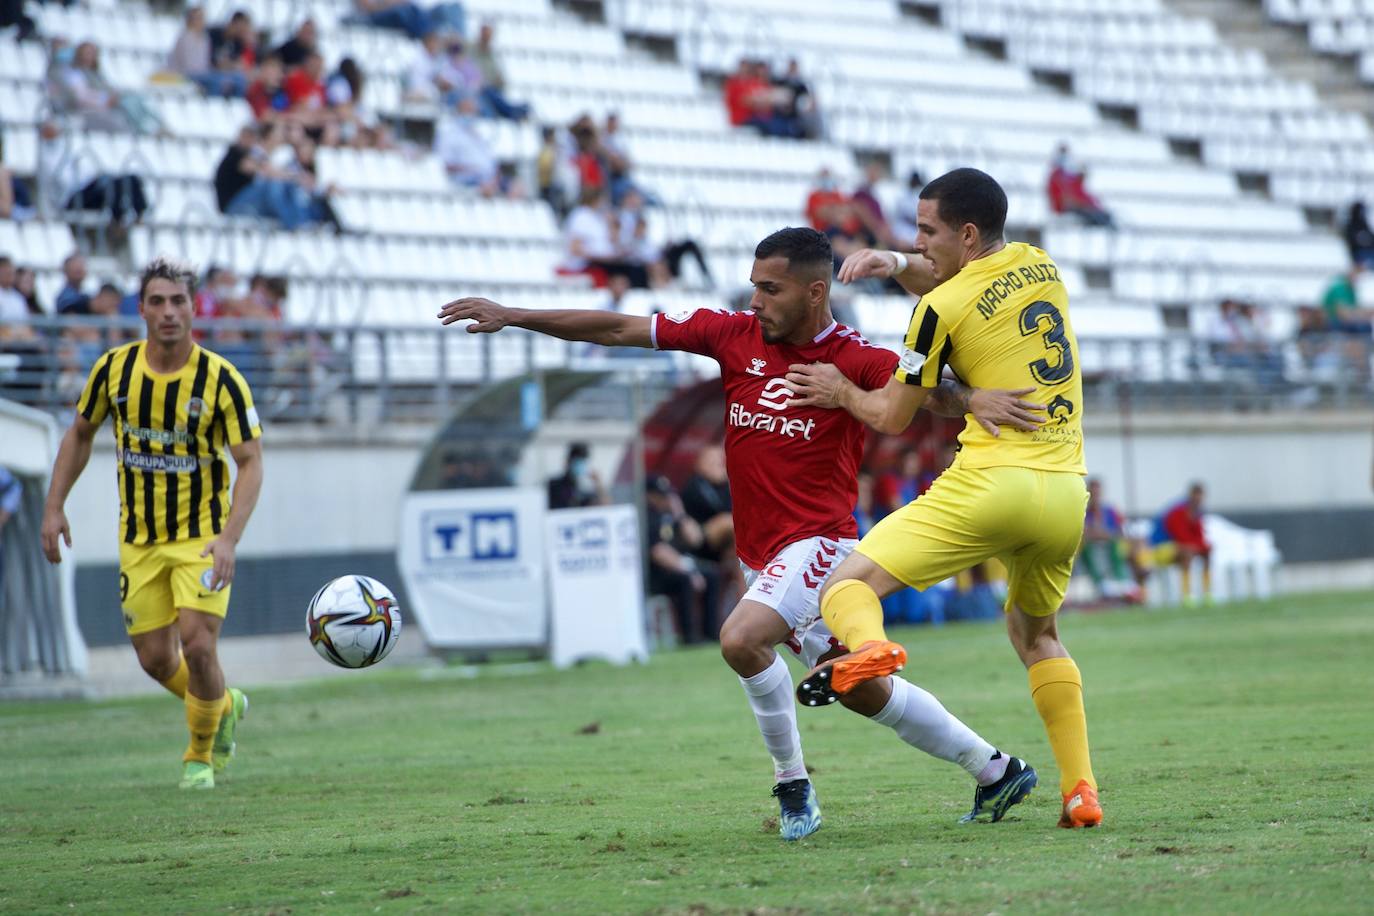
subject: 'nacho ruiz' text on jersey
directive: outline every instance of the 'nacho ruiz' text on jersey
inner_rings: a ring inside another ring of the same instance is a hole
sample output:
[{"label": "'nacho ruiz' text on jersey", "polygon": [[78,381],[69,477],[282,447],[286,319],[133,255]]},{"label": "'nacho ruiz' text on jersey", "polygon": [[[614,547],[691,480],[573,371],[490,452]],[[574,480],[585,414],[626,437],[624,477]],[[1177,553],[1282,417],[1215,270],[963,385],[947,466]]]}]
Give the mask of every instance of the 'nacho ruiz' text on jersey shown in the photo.
[{"label": "'nacho ruiz' text on jersey", "polygon": [[914,310],[895,378],[904,383],[932,388],[939,384],[944,366],[949,365],[967,386],[984,389],[1035,389],[1025,399],[1047,405],[1048,420],[1038,431],[1026,432],[1003,426],[995,439],[971,416],[960,436],[959,466],[969,468],[1007,466],[1085,474],[1082,426],[1083,393],[1077,343],[1070,323],[1067,292],[1054,262],[1044,251],[1018,241],[989,256],[975,260],[923,297]]},{"label": "'nacho ruiz' text on jersey", "polygon": [[689,313],[653,316],[651,328],[656,349],[688,351],[715,359],[720,365],[726,400],[725,448],[733,501],[738,558],[751,568],[760,570],[789,544],[811,537],[852,538],[857,534],[852,512],[857,498],[857,476],[865,445],[866,427],[843,410],[784,406],[793,395],[784,378],[791,364],[831,362],[850,380],[867,391],[885,386],[897,363],[896,354],[868,343],[855,330],[833,322],[808,345],[766,344],[753,311],[733,312],[704,309]]}]

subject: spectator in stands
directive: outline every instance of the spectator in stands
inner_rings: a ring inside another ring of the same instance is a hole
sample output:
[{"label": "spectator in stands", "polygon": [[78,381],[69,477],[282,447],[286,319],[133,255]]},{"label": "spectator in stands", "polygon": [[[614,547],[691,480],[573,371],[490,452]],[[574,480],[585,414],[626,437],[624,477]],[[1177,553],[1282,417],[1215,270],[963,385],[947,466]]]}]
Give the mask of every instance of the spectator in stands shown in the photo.
[{"label": "spectator in stands", "polygon": [[390,129],[365,105],[364,94],[366,83],[365,74],[353,58],[346,57],[341,60],[338,68],[326,82],[326,99],[331,110],[340,124],[340,141],[357,148],[384,149],[394,149],[394,141]]},{"label": "spectator in stands", "polygon": [[572,442],[569,447],[563,474],[548,481],[548,505],[550,509],[577,508],[610,504],[609,494],[598,473],[590,466],[590,448],[585,442]]},{"label": "spectator in stands", "polygon": [[338,189],[332,185],[322,186],[318,179],[316,160],[317,144],[305,130],[298,128],[291,133],[289,142],[294,155],[294,162],[289,165],[291,179],[310,194],[313,221],[324,223],[332,227],[336,233],[341,233],[343,228],[331,203],[331,197]]},{"label": "spectator in stands", "polygon": [[167,61],[167,69],[199,85],[208,95],[226,97],[243,97],[248,87],[248,76],[244,69],[227,60],[216,62],[212,55],[212,43],[202,7],[194,6],[186,10],[183,31],[178,37]]},{"label": "spectator in stands", "polygon": [[1125,533],[1123,516],[1116,508],[1101,498],[1102,486],[1100,479],[1091,478],[1087,485],[1089,498],[1086,509],[1083,542],[1080,551],[1080,559],[1089,575],[1101,600],[1114,600],[1120,598],[1139,600],[1139,590],[1133,574],[1128,569],[1130,547]]},{"label": "spectator in stands", "polygon": [[1051,212],[1072,214],[1087,225],[1109,228],[1115,228],[1114,219],[1097,198],[1086,190],[1086,168],[1070,156],[1068,144],[1060,144],[1052,161],[1047,190]]},{"label": "spectator in stands", "polygon": [[620,132],[621,123],[617,112],[609,112],[606,118],[604,128],[597,138],[597,154],[607,178],[611,192],[613,205],[620,205],[625,194],[631,190],[638,191],[644,198],[649,197],[636,184],[631,175],[633,164],[626,144]]},{"label": "spectator in stands", "polygon": [[282,145],[277,125],[265,124],[256,129],[248,126],[241,131],[237,141],[227,150],[216,171],[215,186],[218,206],[225,215],[255,217],[275,220],[289,231],[324,218],[310,191],[297,180],[299,176],[274,164],[272,153]]},{"label": "spectator in stands", "polygon": [[316,24],[312,18],[306,18],[288,40],[276,49],[274,53],[280,58],[285,68],[289,70],[304,65],[309,54],[318,52],[318,37]]},{"label": "spectator in stands", "polygon": [[586,191],[609,188],[609,177],[606,171],[605,160],[597,128],[590,115],[583,113],[569,126],[568,135],[572,142],[569,159],[577,175],[579,199]]},{"label": "spectator in stands", "polygon": [[302,66],[289,70],[283,82],[283,88],[288,100],[288,113],[293,121],[307,129],[314,140],[330,145],[337,145],[338,129],[337,118],[327,104],[324,80],[324,58],[317,52],[307,52]]},{"label": "spectator in stands", "polygon": [[822,168],[818,174],[815,187],[807,198],[805,210],[807,218],[813,228],[824,233],[830,238],[837,267],[844,257],[861,247],[860,238],[864,231],[864,226],[849,197],[840,190],[834,177],[828,168]]},{"label": "spectator in stands", "polygon": [[11,220],[15,222],[23,222],[33,218],[36,214],[35,202],[29,187],[14,171],[5,164],[4,138],[0,135],[0,220]]},{"label": "spectator in stands", "polygon": [[403,84],[403,96],[406,101],[436,103],[446,98],[456,87],[443,80],[447,57],[441,36],[436,32],[431,32],[422,38],[416,57],[406,72]]},{"label": "spectator in stands", "polygon": [[115,91],[99,69],[99,50],[94,43],[87,41],[77,45],[70,63],[59,70],[59,93],[57,104],[60,110],[81,115],[86,129],[113,131],[132,130],[142,133],[155,133],[164,129],[160,118],[143,97],[136,93]]},{"label": "spectator in stands", "polygon": [[235,11],[224,27],[209,28],[212,66],[215,70],[223,72],[234,72],[242,75],[246,81],[258,63],[257,35],[250,17],[245,11]]},{"label": "spectator in stands", "polygon": [[561,221],[567,216],[570,198],[569,190],[564,175],[562,151],[557,140],[556,129],[551,126],[544,126],[541,130],[541,145],[536,160],[536,177],[539,197],[551,206],[557,219]]},{"label": "spectator in stands", "polygon": [[109,214],[111,228],[121,230],[128,225],[130,216],[134,222],[140,221],[149,207],[142,179],[133,173],[101,173],[94,169],[90,158],[73,150],[55,122],[45,121],[39,128],[39,152],[40,184],[56,209],[66,211],[80,211]]},{"label": "spectator in stands", "polygon": [[1363,201],[1356,201],[1351,204],[1342,229],[1352,262],[1360,264],[1366,268],[1374,267],[1374,231],[1369,224],[1366,212],[1366,207]]},{"label": "spectator in stands", "polygon": [[1220,303],[1218,312],[1208,331],[1215,359],[1223,367],[1244,370],[1266,383],[1276,383],[1282,380],[1282,357],[1272,345],[1258,320],[1255,306],[1228,297]]},{"label": "spectator in stands", "polygon": [[619,222],[610,208],[609,192],[602,188],[584,188],[579,206],[573,209],[564,224],[565,257],[559,269],[562,274],[590,274],[598,286],[604,286],[608,276],[624,275],[635,289],[649,287],[647,270],[643,263],[628,255],[618,243]]},{"label": "spectator in stands", "polygon": [[1371,320],[1374,316],[1374,310],[1359,307],[1357,285],[1364,268],[1361,262],[1355,261],[1346,272],[1332,279],[1323,296],[1321,303],[1328,331],[1369,339],[1371,333]]},{"label": "spectator in stands", "polygon": [[657,288],[665,286],[681,276],[681,263],[688,254],[694,259],[706,283],[714,288],[714,281],[699,243],[690,238],[683,238],[660,245],[649,238],[644,196],[632,186],[625,194],[615,220],[619,232],[618,247],[627,260],[643,264],[648,273],[650,285]]},{"label": "spectator in stands", "polygon": [[237,296],[238,278],[231,269],[212,264],[206,271],[202,282],[197,289],[194,299],[195,315],[197,319],[216,319],[237,313]]},{"label": "spectator in stands", "polygon": [[55,306],[58,313],[66,313],[70,312],[85,313],[91,297],[83,289],[88,276],[86,260],[80,252],[72,252],[62,261],[62,269],[64,277],[64,283],[55,300]]},{"label": "spectator in stands", "polygon": [[11,324],[18,326],[27,324],[30,314],[27,301],[24,296],[16,287],[16,267],[12,258],[7,255],[0,255],[0,330]]},{"label": "spectator in stands", "polygon": [[[887,219],[882,204],[878,197],[877,185],[885,178],[885,169],[881,162],[873,160],[865,164],[863,181],[859,184],[851,198],[851,208],[854,214],[862,223],[867,237],[864,241],[869,245],[887,248],[901,247]],[[914,244],[914,236],[908,245]]]},{"label": "spectator in stands", "polygon": [[921,492],[923,465],[920,453],[916,448],[907,448],[901,454],[896,469],[882,475],[875,484],[875,499],[877,510],[882,517],[914,500]]},{"label": "spectator in stands", "polygon": [[815,139],[821,137],[822,131],[820,114],[815,95],[801,73],[799,63],[796,58],[791,58],[782,76],[773,79],[773,84],[784,92],[777,113],[785,122],[789,122],[790,135],[806,139]]},{"label": "spectator in stands", "polygon": [[[771,84],[766,64],[742,58],[735,74],[726,79],[724,86],[724,99],[731,124],[737,126],[751,126],[768,136],[791,137],[799,135],[795,123],[778,114],[779,91]],[[786,96],[786,89],[781,93]]]},{"label": "spectator in stands", "polygon": [[33,19],[25,14],[24,9],[25,4],[24,0],[0,0],[0,30],[16,27],[15,37],[17,41],[26,41],[34,39],[37,35],[36,24]]},{"label": "spectator in stands", "polygon": [[38,299],[36,288],[36,275],[34,269],[27,267],[17,267],[15,273],[15,280],[14,287],[25,299],[30,315],[45,315],[46,311]]},{"label": "spectator in stands", "polygon": [[727,569],[734,549],[734,529],[731,495],[727,476],[724,448],[719,445],[710,445],[699,451],[694,467],[694,472],[684,485],[681,495],[684,510],[702,529],[705,544],[698,551],[698,555],[719,563],[722,569]]},{"label": "spectator in stands", "polygon": [[448,35],[462,36],[466,34],[466,16],[462,4],[457,2],[443,2],[426,9],[411,0],[356,0],[356,7],[360,15],[373,26],[404,32],[414,39],[421,39],[432,32]]},{"label": "spectator in stands", "polygon": [[464,99],[472,99],[480,111],[480,92],[482,85],[482,74],[474,60],[467,52],[467,47],[461,38],[456,37],[449,40],[445,48],[445,56],[440,71],[442,84],[452,87],[443,93],[443,101],[445,105],[457,107]]},{"label": "spectator in stands", "polygon": [[493,25],[485,22],[481,27],[477,43],[473,51],[472,59],[482,78],[479,97],[480,109],[483,116],[522,121],[529,116],[530,108],[528,104],[510,102],[505,95],[505,77],[501,66],[494,53],[492,43],[494,35]]},{"label": "spectator in stands", "polygon": [[649,478],[646,489],[646,529],[649,557],[649,593],[666,595],[672,602],[682,641],[687,644],[696,644],[717,636],[719,631],[718,610],[719,579],[712,580],[713,571],[697,562],[690,552],[704,544],[704,537],[699,525],[686,514],[679,497],[666,477],[656,475]]},{"label": "spectator in stands", "polygon": [[502,193],[503,177],[495,153],[477,128],[476,103],[470,95],[459,102],[457,114],[442,117],[435,129],[434,151],[443,164],[451,181],[458,186],[475,189],[486,198]]},{"label": "spectator in stands", "polygon": [[1203,568],[1202,588],[1204,599],[1210,603],[1210,557],[1211,547],[1204,530],[1204,510],[1205,488],[1199,481],[1190,485],[1187,498],[1170,506],[1156,519],[1151,540],[1153,566],[1176,564],[1180,569],[1182,598],[1185,604],[1195,603],[1191,587],[1191,571],[1194,560],[1200,560]]},{"label": "spectator in stands", "polygon": [[261,121],[271,120],[287,112],[292,104],[284,86],[285,71],[279,57],[270,53],[257,69],[255,78],[246,91],[245,96],[255,118]]},{"label": "spectator in stands", "polygon": [[[122,336],[114,329],[85,324],[66,329],[63,333],[63,341],[72,346],[70,352],[64,352],[64,369],[70,371],[71,378],[67,381],[69,400],[75,401],[93,365],[108,348],[121,342]],[[75,314],[110,319],[119,317],[119,307],[123,295],[119,288],[107,282],[101,285],[96,293]]]},{"label": "spectator in stands", "polygon": [[921,189],[925,186],[920,171],[912,170],[908,177],[907,187],[898,198],[893,209],[892,230],[897,248],[905,251],[913,247],[916,234],[917,212]]}]

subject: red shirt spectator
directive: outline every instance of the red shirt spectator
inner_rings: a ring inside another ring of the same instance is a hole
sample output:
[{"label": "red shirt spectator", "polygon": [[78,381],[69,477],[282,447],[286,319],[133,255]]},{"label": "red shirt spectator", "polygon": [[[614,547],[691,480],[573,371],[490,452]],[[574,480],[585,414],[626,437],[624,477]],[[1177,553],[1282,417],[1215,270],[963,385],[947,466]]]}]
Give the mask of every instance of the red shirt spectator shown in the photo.
[{"label": "red shirt spectator", "polygon": [[304,64],[288,74],[283,84],[284,89],[291,108],[313,110],[323,108],[326,103],[326,93],[323,81],[323,62],[318,53],[309,53]]},{"label": "red shirt spectator", "polygon": [[754,100],[760,93],[768,93],[771,88],[769,83],[757,77],[747,63],[742,60],[739,70],[724,82],[724,99],[729,115],[730,123],[736,127],[746,123],[756,114],[757,104]]},{"label": "red shirt spectator", "polygon": [[1163,526],[1170,539],[1180,546],[1188,548],[1195,552],[1205,554],[1210,552],[1210,546],[1205,537],[1201,512],[1196,509],[1190,501],[1183,501],[1168,510],[1163,519]]},{"label": "red shirt spectator", "polygon": [[809,195],[806,206],[806,214],[812,227],[828,234],[838,231],[850,236],[857,235],[862,229],[862,222],[852,211],[850,198],[836,187],[827,170],[823,170],[820,175],[817,188]]}]

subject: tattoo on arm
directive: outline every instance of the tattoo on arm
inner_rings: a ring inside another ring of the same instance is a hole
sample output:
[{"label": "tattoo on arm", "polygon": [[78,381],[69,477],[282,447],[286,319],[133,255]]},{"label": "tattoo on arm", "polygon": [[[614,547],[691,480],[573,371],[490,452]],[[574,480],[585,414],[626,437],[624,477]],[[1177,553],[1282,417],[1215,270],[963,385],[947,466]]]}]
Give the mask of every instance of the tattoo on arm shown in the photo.
[{"label": "tattoo on arm", "polygon": [[970,410],[970,398],[974,390],[956,380],[945,378],[940,382],[926,402],[925,406],[938,415],[957,418],[965,416]]}]

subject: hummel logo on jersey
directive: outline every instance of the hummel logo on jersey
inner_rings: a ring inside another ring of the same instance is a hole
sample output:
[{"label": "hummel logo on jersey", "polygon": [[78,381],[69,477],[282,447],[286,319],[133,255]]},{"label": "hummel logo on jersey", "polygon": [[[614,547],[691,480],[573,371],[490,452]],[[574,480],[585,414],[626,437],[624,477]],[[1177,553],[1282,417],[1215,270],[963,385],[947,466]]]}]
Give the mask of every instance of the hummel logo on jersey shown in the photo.
[{"label": "hummel logo on jersey", "polygon": [[761,377],[766,374],[763,370],[766,365],[766,360],[759,358],[751,358],[751,367],[745,370],[749,374]]}]

